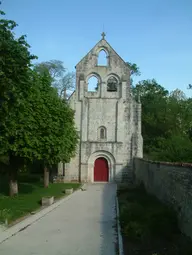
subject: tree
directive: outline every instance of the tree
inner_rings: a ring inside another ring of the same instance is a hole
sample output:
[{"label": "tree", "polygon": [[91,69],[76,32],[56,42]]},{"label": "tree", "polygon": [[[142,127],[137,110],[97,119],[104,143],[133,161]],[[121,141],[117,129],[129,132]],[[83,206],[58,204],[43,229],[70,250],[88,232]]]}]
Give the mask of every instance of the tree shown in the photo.
[{"label": "tree", "polygon": [[[25,40],[25,35],[17,39],[14,38],[13,30],[18,25],[13,21],[0,18],[0,68],[0,129],[0,152],[1,158],[6,158],[7,160],[10,179],[10,195],[17,194],[18,190],[17,183],[17,170],[22,163],[26,155],[27,143],[25,139],[29,133],[30,119],[24,119],[22,113],[23,109],[28,105],[26,99],[31,91],[27,89],[28,85],[28,81],[30,80],[30,72],[31,60],[37,58],[29,53],[29,46]],[[1,10],[0,15],[3,16],[4,14]]]},{"label": "tree", "polygon": [[130,71],[131,75],[140,76],[141,73],[139,67],[134,63],[126,62],[126,63],[130,69]]},{"label": "tree", "polygon": [[[40,75],[34,70],[31,69],[31,60],[37,58],[29,53],[29,45],[26,43],[24,35],[18,39],[14,38],[13,30],[17,24],[13,21],[0,19],[0,56],[4,56],[1,59],[0,79],[0,141],[1,145],[0,150],[0,157],[6,165],[10,178],[10,196],[14,195],[18,193],[17,176],[19,168],[27,161],[39,160],[43,162],[47,176],[49,166],[57,163],[61,161],[67,162],[74,153],[77,145],[78,138],[73,119],[73,112],[66,103],[58,97],[56,89],[51,87],[52,78],[47,72]],[[45,182],[49,179],[45,177]]]},{"label": "tree", "polygon": [[140,76],[141,74],[139,67],[134,63],[126,62],[126,63],[130,70],[131,79],[130,80],[131,88],[133,85],[133,78],[131,77],[136,76]]},{"label": "tree", "polygon": [[[74,121],[74,114],[73,110],[71,110],[66,101],[58,97],[57,92],[54,88],[51,87],[51,78],[48,74],[40,75],[37,74],[37,80],[36,85],[39,79],[40,81],[39,85],[40,91],[39,96],[36,95],[31,101],[31,108],[34,112],[33,117],[38,120],[38,130],[36,130],[36,138],[38,142],[38,146],[36,148],[36,158],[41,161],[44,166],[44,183],[45,187],[48,187],[49,179],[49,168],[53,165],[59,163],[60,161],[65,162],[69,162],[70,159],[75,153],[78,140],[78,137]],[[43,99],[43,104],[40,103]]]},{"label": "tree", "polygon": [[144,140],[144,155],[154,160],[173,161],[190,161],[190,156],[192,144],[191,134],[192,126],[192,100],[186,98],[185,94],[181,90],[177,89],[170,93],[153,79],[149,80],[140,81],[136,86],[132,88],[133,94],[136,100],[138,93],[140,94],[142,106],[142,132]]},{"label": "tree", "polygon": [[160,140],[161,144],[159,144],[159,148],[154,148],[152,155],[155,159],[160,161],[164,161],[169,162],[167,161],[176,162],[188,162],[188,163],[192,162],[192,157],[191,159],[192,151],[192,143],[191,141],[187,135],[176,134],[172,134],[169,138]]},{"label": "tree", "polygon": [[66,72],[66,68],[64,66],[63,62],[58,60],[51,60],[46,62],[38,63],[36,64],[34,70],[41,74],[41,75],[49,73],[51,77],[52,81],[52,86],[56,88],[58,91],[59,96],[65,98],[65,99],[68,98],[71,93],[72,89],[73,91],[75,87],[75,76],[74,72]]},{"label": "tree", "polygon": [[170,97],[171,97],[177,100],[177,101],[186,100],[186,96],[184,92],[178,89],[176,89],[170,93]]},{"label": "tree", "polygon": [[61,78],[59,79],[61,80],[56,81],[54,85],[58,90],[59,94],[59,96],[65,99],[69,98],[70,95],[73,90],[74,90],[75,86],[75,73],[73,72],[69,72]]},{"label": "tree", "polygon": [[144,140],[144,153],[148,155],[153,147],[157,146],[157,142],[158,138],[162,136],[166,136],[167,129],[166,125],[166,121],[167,101],[168,91],[166,90],[153,79],[151,80],[145,80],[141,81],[134,87],[132,89],[133,96],[134,96],[136,100],[139,93],[141,99],[142,107],[142,132]]},{"label": "tree", "polygon": [[34,70],[40,74],[47,74],[47,72],[49,73],[53,82],[54,82],[56,78],[58,78],[62,77],[66,70],[64,66],[62,61],[56,60],[49,60],[51,61],[42,62],[38,64],[35,65]]}]

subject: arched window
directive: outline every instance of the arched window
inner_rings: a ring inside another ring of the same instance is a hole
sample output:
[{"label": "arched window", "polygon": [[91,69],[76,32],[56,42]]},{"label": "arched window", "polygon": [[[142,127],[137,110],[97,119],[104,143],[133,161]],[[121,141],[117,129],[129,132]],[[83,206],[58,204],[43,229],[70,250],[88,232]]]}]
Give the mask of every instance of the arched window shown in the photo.
[{"label": "arched window", "polygon": [[112,92],[116,92],[117,91],[118,81],[115,77],[114,77],[113,76],[109,78],[107,82],[107,91]]},{"label": "arched window", "polygon": [[106,128],[102,126],[102,127],[99,128],[99,135],[98,133],[99,139],[106,139]]},{"label": "arched window", "polygon": [[107,55],[105,51],[103,50],[102,50],[99,52],[97,65],[100,66],[107,66]]},{"label": "arched window", "polygon": [[98,89],[98,84],[99,82],[97,78],[98,77],[92,76],[88,79],[88,91],[91,92],[96,92]]},{"label": "arched window", "polygon": [[104,128],[101,128],[100,131],[100,138],[103,139],[105,138],[105,132]]}]

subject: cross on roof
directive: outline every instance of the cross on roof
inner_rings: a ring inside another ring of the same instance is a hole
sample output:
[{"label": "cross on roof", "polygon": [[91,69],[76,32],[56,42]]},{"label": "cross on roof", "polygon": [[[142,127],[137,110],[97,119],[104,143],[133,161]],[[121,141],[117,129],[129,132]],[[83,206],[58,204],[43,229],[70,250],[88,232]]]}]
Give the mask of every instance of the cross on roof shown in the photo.
[{"label": "cross on roof", "polygon": [[106,34],[103,32],[102,31],[101,37],[102,35],[102,39],[105,39]]}]

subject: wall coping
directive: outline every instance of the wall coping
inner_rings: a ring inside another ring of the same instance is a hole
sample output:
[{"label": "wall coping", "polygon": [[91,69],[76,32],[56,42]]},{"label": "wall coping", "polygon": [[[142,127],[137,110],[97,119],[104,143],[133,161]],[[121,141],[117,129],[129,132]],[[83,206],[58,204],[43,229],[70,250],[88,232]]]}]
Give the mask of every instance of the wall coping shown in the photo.
[{"label": "wall coping", "polygon": [[158,161],[154,161],[142,158],[136,157],[134,158],[137,159],[153,164],[165,165],[169,166],[184,167],[191,168],[192,170],[192,163],[178,162],[170,162]]}]

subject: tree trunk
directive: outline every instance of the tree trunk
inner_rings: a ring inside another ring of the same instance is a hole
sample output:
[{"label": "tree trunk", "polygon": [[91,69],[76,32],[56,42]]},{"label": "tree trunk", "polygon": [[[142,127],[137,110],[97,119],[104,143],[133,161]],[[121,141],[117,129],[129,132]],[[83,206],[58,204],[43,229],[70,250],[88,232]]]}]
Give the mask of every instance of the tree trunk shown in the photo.
[{"label": "tree trunk", "polygon": [[65,176],[65,163],[63,161],[63,176]]},{"label": "tree trunk", "polygon": [[64,88],[64,99],[66,100],[67,99],[66,88]]},{"label": "tree trunk", "polygon": [[17,174],[17,170],[13,169],[11,165],[9,176],[9,192],[10,196],[13,196],[18,195],[18,189]]},{"label": "tree trunk", "polygon": [[47,167],[44,167],[44,187],[47,188],[48,188],[49,184],[49,171]]}]

